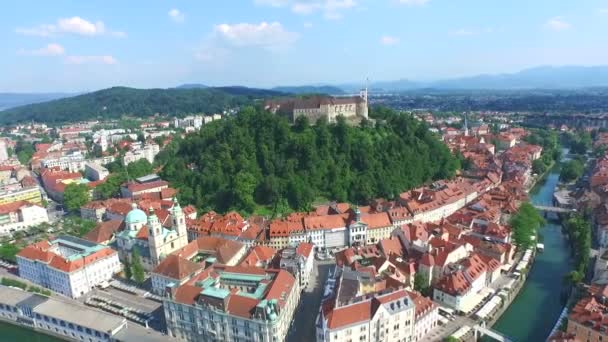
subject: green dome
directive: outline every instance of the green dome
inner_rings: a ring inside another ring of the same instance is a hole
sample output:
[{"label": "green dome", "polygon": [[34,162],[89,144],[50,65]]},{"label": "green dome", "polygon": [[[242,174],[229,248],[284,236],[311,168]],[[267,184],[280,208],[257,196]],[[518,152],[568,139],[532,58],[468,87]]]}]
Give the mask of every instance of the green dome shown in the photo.
[{"label": "green dome", "polygon": [[132,207],[133,208],[126,216],[125,220],[125,224],[130,225],[128,224],[143,223],[147,222],[147,216],[145,212],[139,209],[138,209],[136,204],[133,204]]}]

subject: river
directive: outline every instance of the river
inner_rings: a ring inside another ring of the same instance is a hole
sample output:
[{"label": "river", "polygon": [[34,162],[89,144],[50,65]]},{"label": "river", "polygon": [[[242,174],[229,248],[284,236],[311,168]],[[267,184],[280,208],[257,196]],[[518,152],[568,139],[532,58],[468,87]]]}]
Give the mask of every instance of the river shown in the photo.
[{"label": "river", "polygon": [[[525,284],[517,297],[508,309],[492,328],[518,341],[545,341],[563,309],[564,303],[561,299],[565,286],[563,280],[564,276],[569,272],[572,266],[569,246],[561,231],[561,226],[553,222],[548,222],[540,231],[541,239],[545,246],[544,252],[538,253],[536,259]],[[530,193],[531,200],[534,204],[545,205],[551,205],[553,192],[558,182],[559,174],[558,168],[554,168],[544,181],[538,184]]]},{"label": "river", "polygon": [[0,342],[14,342],[18,341],[31,342],[62,342],[63,340],[58,338],[36,332],[22,327],[9,324],[8,323],[0,322]]}]

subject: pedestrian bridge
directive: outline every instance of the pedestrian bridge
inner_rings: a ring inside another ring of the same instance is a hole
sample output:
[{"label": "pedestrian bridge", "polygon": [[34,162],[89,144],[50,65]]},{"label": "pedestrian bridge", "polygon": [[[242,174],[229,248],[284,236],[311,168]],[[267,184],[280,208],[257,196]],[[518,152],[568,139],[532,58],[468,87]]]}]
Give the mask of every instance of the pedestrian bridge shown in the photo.
[{"label": "pedestrian bridge", "polygon": [[552,206],[534,205],[535,208],[540,211],[544,212],[563,213],[569,213],[576,212],[576,209],[572,209],[557,207]]},{"label": "pedestrian bridge", "polygon": [[501,342],[513,342],[513,340],[505,335],[502,334],[494,330],[492,330],[480,325],[475,325],[473,328],[475,332],[475,340],[478,340],[478,337],[484,336],[488,336],[494,340]]}]

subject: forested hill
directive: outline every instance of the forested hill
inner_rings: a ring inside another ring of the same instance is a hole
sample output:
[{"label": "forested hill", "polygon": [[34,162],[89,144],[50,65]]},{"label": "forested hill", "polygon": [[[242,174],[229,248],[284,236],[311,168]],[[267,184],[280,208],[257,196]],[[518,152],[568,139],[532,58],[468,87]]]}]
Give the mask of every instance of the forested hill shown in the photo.
[{"label": "forested hill", "polygon": [[379,197],[391,198],[406,190],[432,180],[453,177],[459,164],[443,143],[426,128],[425,124],[405,115],[399,115],[389,110],[383,110],[384,120],[375,127],[364,123],[362,127],[352,127],[341,121],[336,124],[318,123],[312,127],[303,117],[291,127],[286,119],[248,107],[235,116],[206,126],[196,135],[190,135],[173,150],[163,154],[159,161],[164,165],[162,176],[179,189],[181,199],[200,208],[222,212],[234,209],[246,214],[254,212],[284,212],[293,209],[309,209],[311,203],[321,198],[356,203],[364,203],[371,199]]},{"label": "forested hill", "polygon": [[273,91],[240,87],[201,88],[183,89],[138,89],[122,87],[114,87],[107,89],[72,97],[13,108],[0,112],[0,124],[9,124],[28,121],[35,121],[49,123],[71,122],[80,120],[118,118],[127,115],[138,117],[145,117],[159,113],[169,115],[182,115],[192,113],[217,113],[226,109],[253,103],[254,99],[283,95],[283,93]]}]

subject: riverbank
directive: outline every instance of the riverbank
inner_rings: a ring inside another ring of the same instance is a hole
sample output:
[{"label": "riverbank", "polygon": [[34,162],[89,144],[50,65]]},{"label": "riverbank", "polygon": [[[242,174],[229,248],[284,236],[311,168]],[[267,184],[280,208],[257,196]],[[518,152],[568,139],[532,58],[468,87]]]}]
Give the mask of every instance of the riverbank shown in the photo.
[{"label": "riverbank", "polygon": [[[564,289],[563,278],[571,269],[570,247],[561,231],[561,226],[548,221],[539,232],[545,246],[544,252],[536,254],[535,260],[527,274],[527,280],[521,283],[519,292],[501,316],[493,325],[493,329],[502,333],[517,341],[544,341],[552,329],[562,311],[564,303],[559,300]],[[553,167],[547,176],[539,179],[537,185],[531,189],[531,200],[534,205],[551,205],[554,190],[559,180],[559,173],[556,167]]]}]

